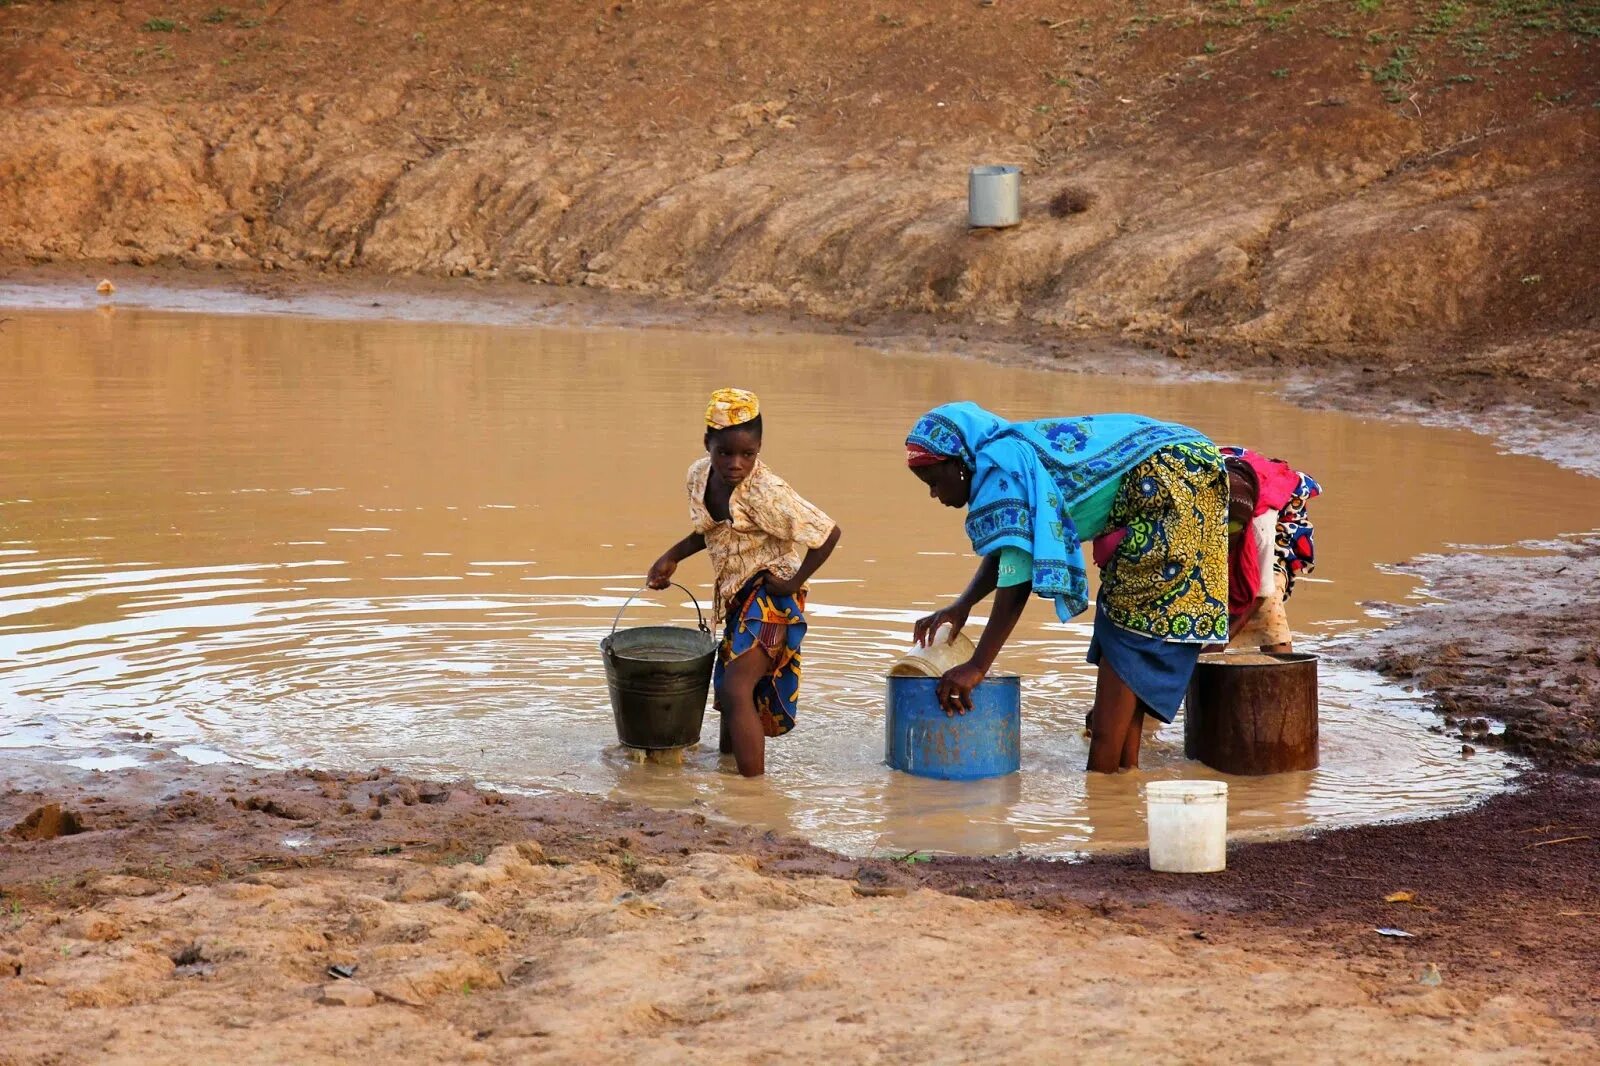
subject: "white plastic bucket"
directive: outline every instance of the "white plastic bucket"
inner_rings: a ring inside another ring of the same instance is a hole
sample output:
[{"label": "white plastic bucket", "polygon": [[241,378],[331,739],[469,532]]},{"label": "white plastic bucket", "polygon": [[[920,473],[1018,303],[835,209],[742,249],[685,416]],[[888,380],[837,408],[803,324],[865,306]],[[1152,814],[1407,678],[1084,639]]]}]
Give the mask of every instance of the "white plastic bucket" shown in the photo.
[{"label": "white plastic bucket", "polygon": [[1151,782],[1146,786],[1149,863],[1152,870],[1160,872],[1197,873],[1223,871],[1226,864],[1227,783],[1218,781],[1182,780]]}]

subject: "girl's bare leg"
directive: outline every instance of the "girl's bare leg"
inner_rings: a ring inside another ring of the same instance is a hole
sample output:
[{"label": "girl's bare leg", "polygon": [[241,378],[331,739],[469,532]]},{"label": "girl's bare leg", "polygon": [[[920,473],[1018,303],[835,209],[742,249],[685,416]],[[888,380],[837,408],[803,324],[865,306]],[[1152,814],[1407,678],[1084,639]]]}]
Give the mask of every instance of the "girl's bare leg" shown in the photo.
[{"label": "girl's bare leg", "polygon": [[774,661],[767,651],[758,644],[726,665],[718,695],[718,702],[722,709],[724,735],[728,740],[740,774],[746,777],[762,776],[764,772],[765,733],[755,707],[753,695],[756,684],[771,673]]}]

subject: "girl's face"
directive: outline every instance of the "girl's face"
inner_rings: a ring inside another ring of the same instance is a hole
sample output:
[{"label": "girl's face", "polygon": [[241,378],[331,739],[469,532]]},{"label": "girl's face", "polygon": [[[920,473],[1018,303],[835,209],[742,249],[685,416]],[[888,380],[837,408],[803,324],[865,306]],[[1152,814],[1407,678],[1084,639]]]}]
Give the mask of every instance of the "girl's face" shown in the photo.
[{"label": "girl's face", "polygon": [[965,466],[957,460],[952,459],[940,463],[911,468],[914,474],[928,487],[930,496],[947,507],[958,508],[967,506],[970,498],[970,485]]},{"label": "girl's face", "polygon": [[723,483],[731,487],[736,486],[749,476],[755,465],[761,449],[761,437],[753,431],[737,426],[711,433],[706,447],[714,470]]}]

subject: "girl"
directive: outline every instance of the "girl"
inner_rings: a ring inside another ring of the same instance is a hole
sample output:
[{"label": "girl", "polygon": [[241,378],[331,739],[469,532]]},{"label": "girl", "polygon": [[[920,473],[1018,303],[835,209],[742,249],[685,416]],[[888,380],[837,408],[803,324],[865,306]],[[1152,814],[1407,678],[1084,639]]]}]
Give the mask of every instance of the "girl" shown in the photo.
[{"label": "girl", "polygon": [[710,553],[715,587],[714,612],[726,621],[715,670],[715,707],[722,715],[721,752],[734,754],[739,772],[748,778],[764,774],[765,737],[784,735],[794,727],[801,668],[800,646],[805,632],[806,582],[832,553],[840,538],[840,527],[761,463],[762,421],[757,396],[739,388],[715,391],[706,412],[704,442],[708,455],[690,466],[687,481],[692,533],[664,553],[650,568],[646,584],[655,589],[667,588],[680,561],[707,549]]},{"label": "girl", "polygon": [[1296,578],[1314,569],[1314,539],[1306,505],[1321,492],[1318,482],[1284,462],[1241,447],[1222,447],[1234,492],[1230,512],[1230,619],[1231,647],[1257,647],[1266,652],[1293,652],[1292,636],[1284,608]]},{"label": "girl", "polygon": [[1088,770],[1107,773],[1137,767],[1144,715],[1172,721],[1204,645],[1225,641],[1228,630],[1227,476],[1215,445],[1193,429],[1134,415],[1101,415],[1011,424],[969,402],[936,407],[916,423],[906,441],[908,465],[941,504],[968,508],[966,530],[981,561],[969,587],[953,604],[917,622],[916,637],[922,644],[946,621],[958,632],[976,603],[996,592],[991,618],[972,659],[944,674],[938,692],[949,713],[962,713],[1022,614],[1029,592],[1053,601],[1063,622],[1089,607],[1081,543],[1105,532],[1101,585],[1088,661],[1099,665]]}]

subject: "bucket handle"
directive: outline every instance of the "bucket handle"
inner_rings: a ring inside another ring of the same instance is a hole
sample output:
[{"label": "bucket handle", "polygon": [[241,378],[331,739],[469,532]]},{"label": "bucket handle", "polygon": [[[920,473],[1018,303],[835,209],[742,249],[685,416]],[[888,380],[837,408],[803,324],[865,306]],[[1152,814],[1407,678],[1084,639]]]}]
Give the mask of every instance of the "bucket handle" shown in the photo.
[{"label": "bucket handle", "polygon": [[[672,581],[670,586],[679,588],[691,597],[696,609],[699,630],[709,636],[710,631],[705,621],[702,609],[697,597],[687,587]],[[627,599],[617,613],[614,619],[611,634],[614,635],[623,613],[633,600],[649,590],[649,586],[642,586]]]}]

